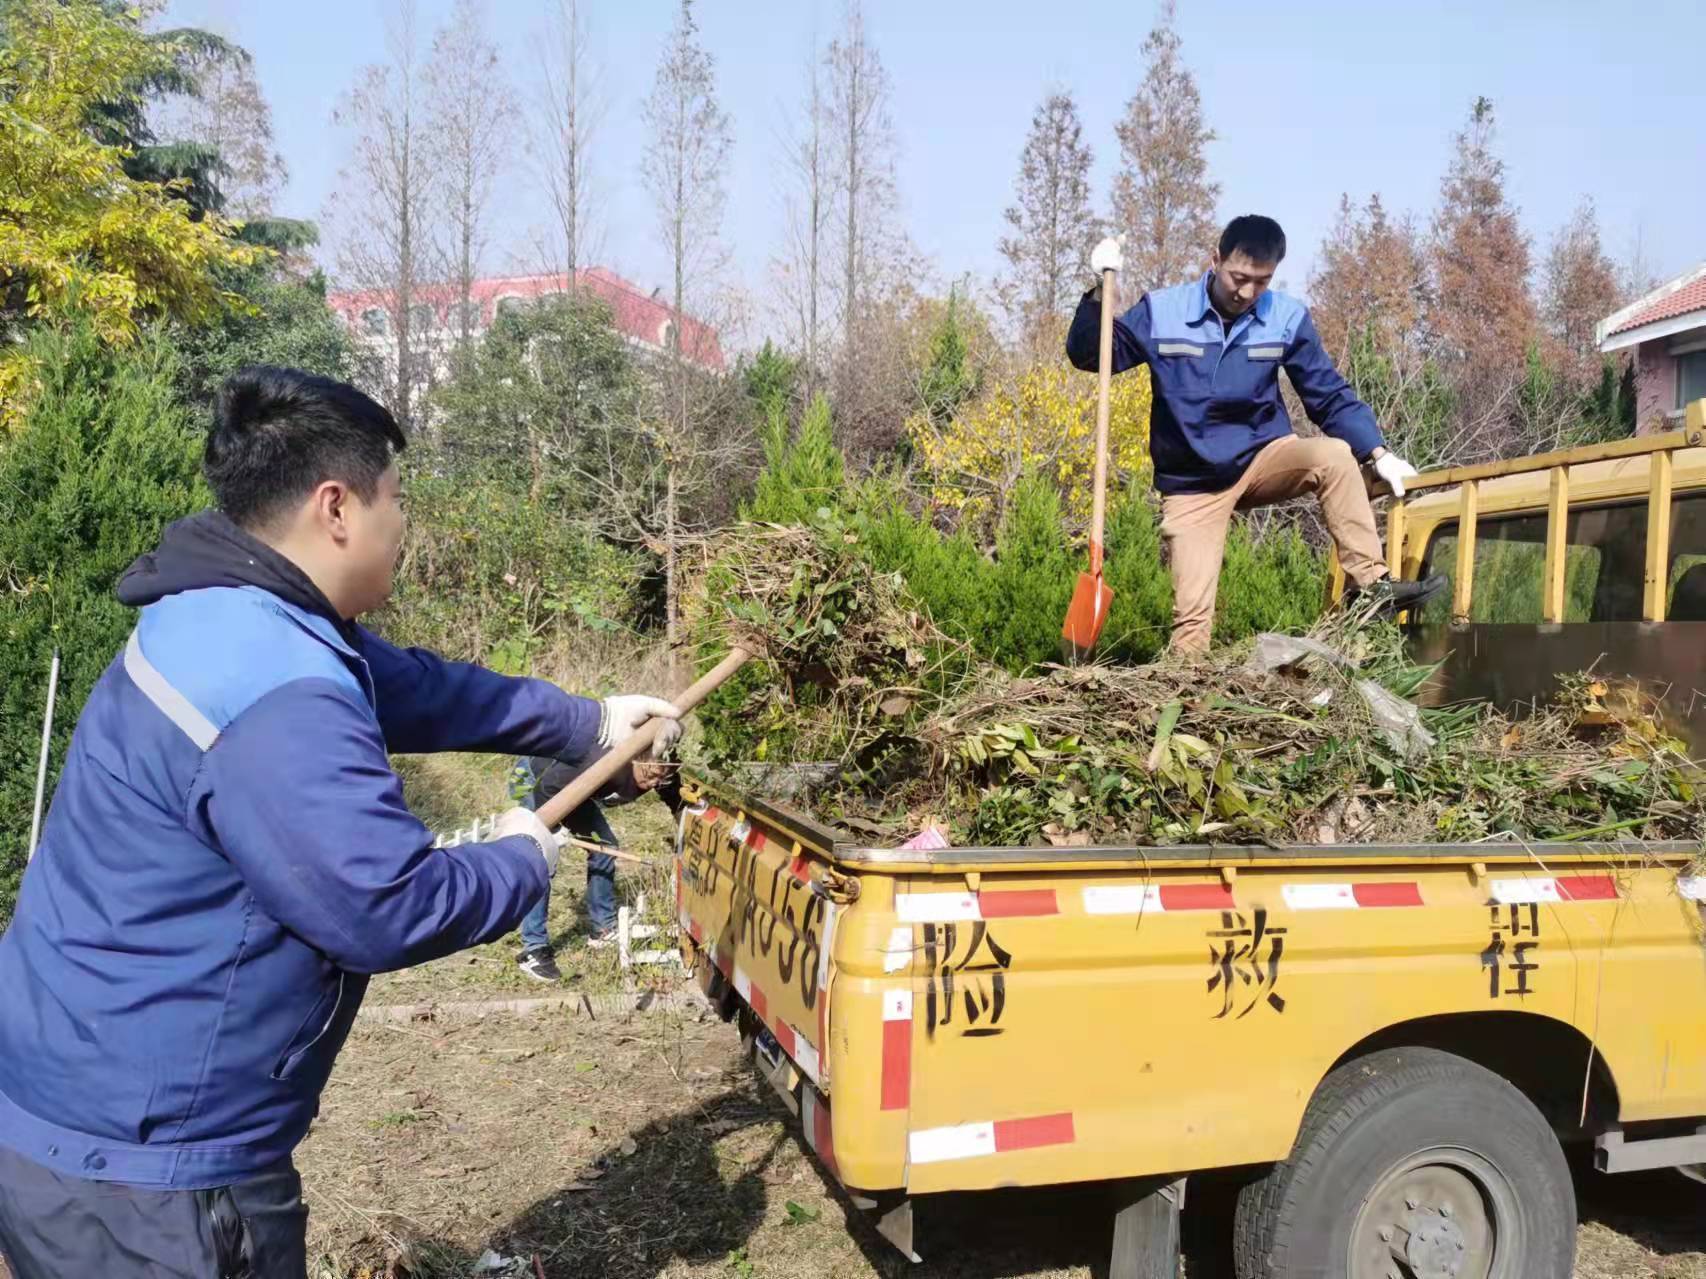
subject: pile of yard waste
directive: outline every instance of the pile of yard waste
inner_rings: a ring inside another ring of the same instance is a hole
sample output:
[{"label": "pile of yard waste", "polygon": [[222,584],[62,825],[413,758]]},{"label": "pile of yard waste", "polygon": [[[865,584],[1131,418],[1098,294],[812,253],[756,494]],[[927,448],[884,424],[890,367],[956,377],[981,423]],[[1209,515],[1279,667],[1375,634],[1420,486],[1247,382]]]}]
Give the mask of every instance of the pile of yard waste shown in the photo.
[{"label": "pile of yard waste", "polygon": [[1147,666],[1046,666],[1017,676],[979,658],[974,645],[943,634],[909,596],[904,580],[871,571],[850,531],[747,524],[706,543],[689,599],[697,638],[708,657],[739,641],[760,648],[760,656],[703,708],[705,764],[877,843],[894,843],[934,824],[961,845],[1404,842],[1700,837],[1706,829],[1706,779],[1652,705],[1584,675],[1562,676],[1555,703],[1517,720],[1481,703],[1423,710],[1412,702],[1432,673],[1406,661],[1397,628],[1353,613],[1328,614],[1308,636],[1263,635],[1192,661],[1170,659]]}]

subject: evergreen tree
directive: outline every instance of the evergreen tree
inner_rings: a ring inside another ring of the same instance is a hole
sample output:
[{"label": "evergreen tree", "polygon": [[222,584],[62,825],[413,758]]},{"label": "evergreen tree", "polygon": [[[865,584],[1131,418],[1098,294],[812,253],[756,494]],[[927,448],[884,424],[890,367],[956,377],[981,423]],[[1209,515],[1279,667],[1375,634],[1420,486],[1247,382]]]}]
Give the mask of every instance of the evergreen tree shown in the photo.
[{"label": "evergreen tree", "polygon": [[1012,232],[998,244],[1007,266],[997,289],[1007,315],[1023,336],[1034,340],[1054,331],[1076,300],[1098,226],[1090,200],[1091,149],[1082,138],[1082,126],[1074,98],[1066,91],[1051,92],[1035,111],[1015,184],[1015,202],[1003,214]]},{"label": "evergreen tree", "polygon": [[1113,227],[1127,236],[1123,288],[1134,298],[1148,290],[1189,280],[1205,269],[1219,233],[1214,211],[1221,188],[1209,180],[1206,148],[1217,136],[1206,124],[1196,80],[1182,62],[1172,0],[1167,0],[1160,21],[1144,42],[1145,77],[1116,128],[1124,161],[1113,189]]}]

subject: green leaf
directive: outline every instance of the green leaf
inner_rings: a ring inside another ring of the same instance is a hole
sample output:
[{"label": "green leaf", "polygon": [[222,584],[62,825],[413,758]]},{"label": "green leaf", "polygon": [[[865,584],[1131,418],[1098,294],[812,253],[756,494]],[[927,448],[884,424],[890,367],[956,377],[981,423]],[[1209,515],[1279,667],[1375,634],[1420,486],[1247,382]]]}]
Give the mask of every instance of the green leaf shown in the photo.
[{"label": "green leaf", "polygon": [[785,1202],[785,1208],[788,1218],[787,1225],[796,1226],[815,1223],[819,1220],[821,1214],[818,1208],[804,1206],[793,1200]]}]

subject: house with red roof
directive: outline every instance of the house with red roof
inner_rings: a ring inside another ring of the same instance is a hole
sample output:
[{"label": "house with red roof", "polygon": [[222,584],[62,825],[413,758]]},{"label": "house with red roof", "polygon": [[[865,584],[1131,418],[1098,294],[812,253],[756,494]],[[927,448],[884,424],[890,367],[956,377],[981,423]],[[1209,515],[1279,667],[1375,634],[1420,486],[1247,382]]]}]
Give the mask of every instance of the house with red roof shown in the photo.
[{"label": "house with red roof", "polygon": [[1681,427],[1686,406],[1696,400],[1706,399],[1706,262],[1609,315],[1596,326],[1596,342],[1603,353],[1632,349],[1635,369],[1637,434],[1647,434]]},{"label": "house with red roof", "polygon": [[[604,267],[576,269],[575,286],[609,305],[617,330],[639,351],[659,355],[669,350],[675,321],[674,313],[659,291],[648,292]],[[566,295],[570,288],[569,275],[557,272],[487,277],[474,281],[468,302],[470,331],[483,335],[503,312]],[[448,355],[461,331],[460,290],[452,283],[439,283],[420,286],[410,307],[410,346],[429,356],[430,372],[442,377]],[[381,291],[348,290],[329,293],[327,302],[361,344],[383,355],[398,324],[394,295]],[[718,374],[726,368],[716,329],[686,314],[681,319],[681,350],[688,361]]]}]

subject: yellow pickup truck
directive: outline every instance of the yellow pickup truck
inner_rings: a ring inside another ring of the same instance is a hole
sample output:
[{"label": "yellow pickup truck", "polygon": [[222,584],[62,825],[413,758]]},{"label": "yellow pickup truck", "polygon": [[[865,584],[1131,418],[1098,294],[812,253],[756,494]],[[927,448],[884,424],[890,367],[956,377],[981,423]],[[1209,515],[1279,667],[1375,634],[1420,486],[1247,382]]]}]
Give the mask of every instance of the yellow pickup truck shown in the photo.
[{"label": "yellow pickup truck", "polygon": [[[1706,1164],[1706,876],[1694,873],[1699,844],[1012,848],[882,848],[712,777],[689,777],[676,852],[676,899],[685,953],[710,997],[739,1025],[824,1166],[890,1241],[915,1260],[914,1219],[939,1192],[1085,1183],[1110,1194],[1110,1279],[1174,1279],[1181,1203],[1198,1174],[1246,1167],[1230,1241],[1240,1278],[1563,1279],[1571,1273],[1577,1216],[1565,1145],[1583,1144],[1603,1172]],[[1546,459],[1539,513],[1555,531],[1636,491],[1655,510],[1706,478],[1684,437],[1597,459]],[[1478,517],[1522,518],[1507,475],[1457,476],[1452,521],[1458,635],[1477,635],[1473,580],[1493,581],[1474,550]],[[1538,624],[1565,625],[1582,598],[1591,614],[1601,586],[1580,587],[1570,539],[1542,530],[1534,558]],[[1425,492],[1396,517],[1425,538],[1394,537],[1401,563],[1439,562],[1447,526]],[[1668,528],[1645,578],[1646,625],[1657,628],[1693,566],[1673,563]]]}]

